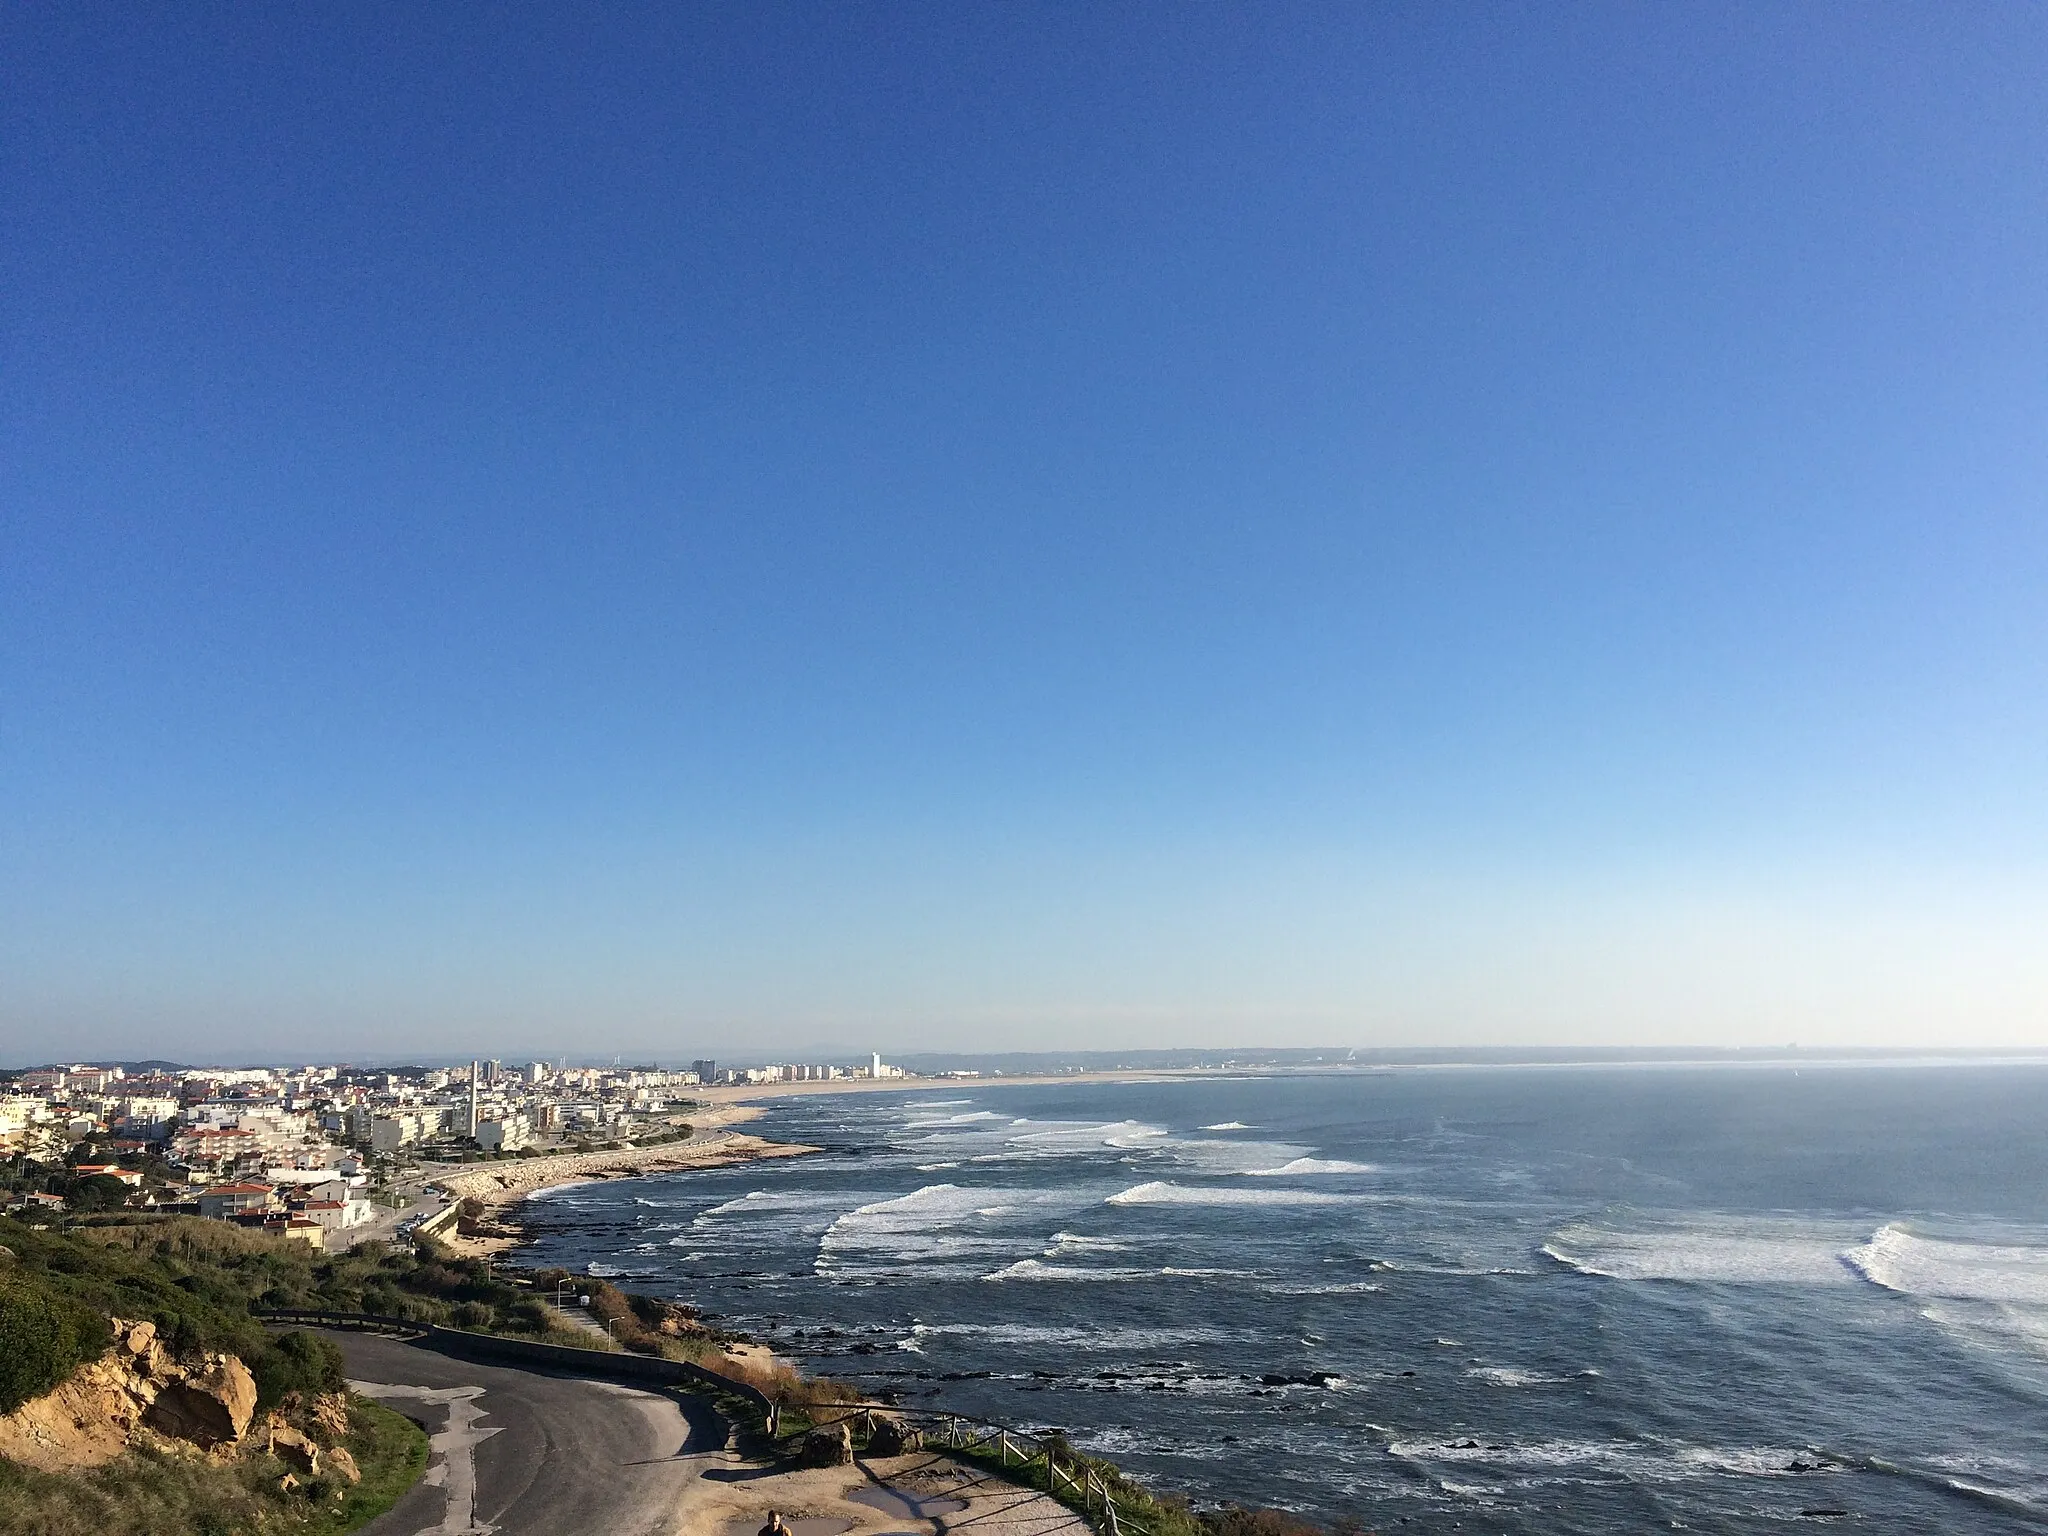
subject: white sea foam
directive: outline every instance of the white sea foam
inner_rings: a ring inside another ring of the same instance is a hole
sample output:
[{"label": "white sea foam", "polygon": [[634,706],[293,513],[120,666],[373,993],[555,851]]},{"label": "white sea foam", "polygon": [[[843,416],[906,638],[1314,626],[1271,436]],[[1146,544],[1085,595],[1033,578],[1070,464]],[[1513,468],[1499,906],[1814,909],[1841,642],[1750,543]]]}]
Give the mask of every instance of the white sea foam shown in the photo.
[{"label": "white sea foam", "polygon": [[1789,1466],[1796,1461],[1837,1473],[1847,1468],[1810,1450],[1779,1447],[1709,1447],[1668,1442],[1560,1440],[1513,1442],[1464,1435],[1440,1440],[1396,1440],[1387,1446],[1388,1453],[1406,1460],[1440,1466],[1485,1467],[1491,1476],[1520,1487],[1622,1477],[1635,1482],[1677,1482],[1717,1476],[1767,1477],[1810,1476],[1812,1472],[1792,1473]]},{"label": "white sea foam", "polygon": [[1102,1267],[1050,1264],[1039,1258],[1023,1258],[1002,1269],[985,1274],[982,1278],[991,1281],[1006,1281],[1125,1282],[1158,1279],[1240,1277],[1248,1275],[1248,1271],[1224,1268],[1167,1266],[1159,1268]]},{"label": "white sea foam", "polygon": [[1583,1273],[1628,1281],[1667,1280],[1677,1282],[1809,1286],[1837,1286],[1853,1280],[1840,1258],[1845,1229],[1842,1225],[1759,1217],[1698,1220],[1694,1222],[1648,1225],[1628,1231],[1582,1223],[1559,1230],[1541,1250],[1553,1260]]},{"label": "white sea foam", "polygon": [[1162,1127],[1134,1120],[1107,1123],[1095,1122],[1050,1122],[1019,1120],[1012,1124],[1013,1133],[1006,1138],[1007,1145],[1029,1151],[1060,1153],[1097,1147],[1127,1148],[1166,1137],[1170,1134]]},{"label": "white sea foam", "polygon": [[1106,1204],[1120,1206],[1160,1205],[1253,1206],[1326,1205],[1351,1203],[1348,1197],[1324,1192],[1271,1188],[1255,1188],[1181,1185],[1166,1181],[1150,1181],[1129,1188],[1107,1198]]},{"label": "white sea foam", "polygon": [[1266,1285],[1263,1289],[1271,1295],[1308,1297],[1368,1294],[1381,1291],[1384,1287],[1368,1280],[1317,1285],[1280,1282]]},{"label": "white sea foam", "polygon": [[983,1275],[984,1280],[999,1281],[1123,1282],[1157,1278],[1163,1271],[1149,1269],[1071,1266],[1050,1264],[1038,1258],[1023,1258],[1006,1267]]},{"label": "white sea foam", "polygon": [[1513,1388],[1553,1385],[1567,1385],[1577,1379],[1597,1376],[1598,1372],[1581,1372],[1574,1375],[1550,1373],[1523,1368],[1475,1366],[1464,1371],[1467,1377],[1500,1387]]},{"label": "white sea foam", "polygon": [[1047,1346],[1126,1353],[1232,1342],[1244,1336],[1242,1331],[1210,1326],[1158,1328],[1071,1326],[963,1322],[913,1325],[911,1336],[919,1340],[935,1334],[978,1338],[998,1346]]},{"label": "white sea foam", "polygon": [[1037,1234],[1001,1230],[1001,1219],[1026,1206],[1073,1204],[1073,1197],[1042,1189],[998,1189],[938,1183],[901,1195],[864,1204],[839,1216],[821,1236],[813,1267],[820,1273],[883,1271],[898,1276],[983,1273],[990,1258],[1019,1256],[1040,1246]]},{"label": "white sea foam", "polygon": [[1309,1154],[1312,1149],[1302,1144],[1255,1140],[1197,1138],[1175,1141],[1163,1148],[1174,1160],[1199,1174],[1239,1175],[1273,1169]]},{"label": "white sea foam", "polygon": [[1127,1250],[1131,1244],[1117,1239],[1061,1231],[1054,1233],[1050,1244],[1043,1252],[1048,1257],[1087,1252],[1118,1252]]},{"label": "white sea foam", "polygon": [[1251,1129],[1252,1127],[1241,1121],[1229,1121],[1201,1127],[1204,1131],[1230,1131]]},{"label": "white sea foam", "polygon": [[799,1190],[755,1190],[703,1211],[693,1219],[692,1226],[702,1228],[717,1225],[723,1218],[742,1217],[772,1217],[784,1219],[809,1213],[815,1218],[844,1210],[847,1199],[859,1197],[842,1192]]},{"label": "white sea foam", "polygon": [[1247,1170],[1252,1176],[1297,1176],[1347,1174],[1366,1174],[1378,1171],[1374,1165],[1338,1159],[1323,1159],[1312,1157],[1299,1157],[1279,1167]]},{"label": "white sea foam", "polygon": [[1843,1260],[1875,1285],[1916,1297],[2048,1307],[2048,1247],[1944,1240],[1919,1236],[1896,1224],[1881,1227],[1867,1242],[1840,1255]]}]

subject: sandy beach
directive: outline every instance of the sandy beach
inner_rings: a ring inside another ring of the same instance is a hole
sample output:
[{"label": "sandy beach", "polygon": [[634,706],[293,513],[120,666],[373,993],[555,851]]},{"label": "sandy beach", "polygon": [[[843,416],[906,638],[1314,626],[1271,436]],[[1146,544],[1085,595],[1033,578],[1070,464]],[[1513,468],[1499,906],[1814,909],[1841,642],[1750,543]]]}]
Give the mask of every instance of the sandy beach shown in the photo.
[{"label": "sandy beach", "polygon": [[486,1207],[486,1230],[463,1235],[450,1234],[443,1240],[464,1256],[486,1256],[517,1246],[525,1237],[513,1213],[517,1205],[541,1190],[579,1183],[728,1166],[739,1163],[800,1156],[819,1150],[814,1147],[773,1142],[727,1128],[759,1116],[760,1108],[731,1102],[692,1118],[697,1135],[689,1141],[502,1161],[481,1165],[465,1165],[431,1180],[455,1200],[474,1200]]}]

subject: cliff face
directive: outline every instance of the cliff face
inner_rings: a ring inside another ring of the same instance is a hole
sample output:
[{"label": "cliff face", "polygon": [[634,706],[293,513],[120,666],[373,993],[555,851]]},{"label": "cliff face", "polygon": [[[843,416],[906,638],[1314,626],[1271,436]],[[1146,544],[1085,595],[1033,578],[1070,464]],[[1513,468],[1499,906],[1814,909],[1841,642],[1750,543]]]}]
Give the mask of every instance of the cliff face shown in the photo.
[{"label": "cliff face", "polygon": [[115,1345],[56,1389],[0,1419],[0,1456],[45,1471],[58,1472],[99,1465],[117,1457],[143,1437],[214,1451],[237,1446],[249,1432],[257,1404],[257,1387],[246,1365],[234,1355],[210,1351],[176,1359],[157,1337],[154,1324],[113,1319]]}]

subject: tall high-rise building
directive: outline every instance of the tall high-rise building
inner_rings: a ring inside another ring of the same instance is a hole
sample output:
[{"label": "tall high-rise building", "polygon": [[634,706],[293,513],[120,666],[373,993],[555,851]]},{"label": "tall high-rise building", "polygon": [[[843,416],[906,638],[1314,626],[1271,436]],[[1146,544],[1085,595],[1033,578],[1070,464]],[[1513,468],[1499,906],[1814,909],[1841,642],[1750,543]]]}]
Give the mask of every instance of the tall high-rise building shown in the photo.
[{"label": "tall high-rise building", "polygon": [[479,1094],[480,1062],[472,1060],[470,1072],[468,1099],[468,1114],[466,1134],[473,1139],[476,1135],[479,1122]]},{"label": "tall high-rise building", "polygon": [[701,1084],[712,1084],[715,1080],[717,1071],[715,1059],[698,1059],[691,1064]]}]

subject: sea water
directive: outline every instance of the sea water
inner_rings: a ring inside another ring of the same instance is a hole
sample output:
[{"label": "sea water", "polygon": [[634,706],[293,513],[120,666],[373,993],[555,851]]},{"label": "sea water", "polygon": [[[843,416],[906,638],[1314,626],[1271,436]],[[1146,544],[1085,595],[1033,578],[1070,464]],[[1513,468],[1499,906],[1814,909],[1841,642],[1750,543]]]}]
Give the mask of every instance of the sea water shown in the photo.
[{"label": "sea water", "polygon": [[1005,1087],[994,1082],[778,1101],[750,1130],[827,1149],[811,1158],[568,1188],[527,1207],[540,1241],[526,1256],[687,1299],[820,1371],[919,1406],[948,1407],[1021,1427],[1056,1427],[1160,1487],[1388,1530],[1520,1532],[1752,1531],[1833,1522],[1871,1531],[2032,1531],[2048,1513],[2048,1065],[1898,1065],[1395,1070],[1332,1076]]}]

